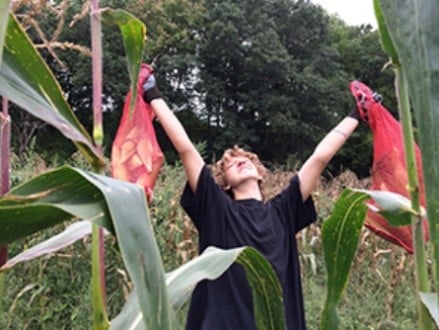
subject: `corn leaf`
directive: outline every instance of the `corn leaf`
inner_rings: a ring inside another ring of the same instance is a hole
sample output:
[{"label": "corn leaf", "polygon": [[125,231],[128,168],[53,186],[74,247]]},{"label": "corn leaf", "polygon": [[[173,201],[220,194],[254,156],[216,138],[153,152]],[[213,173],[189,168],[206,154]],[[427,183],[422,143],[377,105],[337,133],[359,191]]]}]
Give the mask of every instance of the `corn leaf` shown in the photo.
[{"label": "corn leaf", "polygon": [[104,162],[93,144],[89,135],[79,121],[66,101],[60,86],[52,73],[16,19],[14,15],[10,15],[8,20],[3,55],[3,61],[0,68],[0,95],[4,96],[28,112],[58,129],[62,134],[73,141],[81,152],[85,155],[91,164],[102,165]]},{"label": "corn leaf", "polygon": [[104,8],[101,13],[104,22],[118,25],[122,34],[127,60],[128,71],[131,83],[129,88],[132,92],[130,107],[130,114],[134,106],[137,95],[137,88],[138,76],[142,59],[143,50],[145,46],[146,34],[146,26],[138,18],[123,10],[117,10],[108,8]]},{"label": "corn leaf", "polygon": [[[270,264],[254,248],[246,247],[224,250],[210,246],[201,255],[166,275],[166,282],[170,300],[175,310],[179,309],[187,300],[198,282],[205,279],[214,280],[220,276],[235,262],[240,263],[246,270],[247,277],[252,288],[257,329],[285,329],[285,322],[280,284]],[[146,329],[142,322],[142,317],[139,308],[135,301],[135,293],[131,293],[122,311],[111,323],[110,329],[120,330],[129,328],[139,330]]]},{"label": "corn leaf", "polygon": [[400,65],[398,55],[390,35],[382,11],[381,7],[380,0],[373,0],[374,11],[378,25],[379,35],[380,35],[380,39],[383,49],[389,56],[393,65],[398,66]]},{"label": "corn leaf", "polygon": [[150,329],[171,329],[174,324],[174,315],[167,297],[165,280],[163,267],[148,216],[144,191],[140,186],[65,166],[36,177],[12,190],[0,200],[0,243],[9,242],[36,232],[36,231],[72,218],[81,219],[89,219],[103,226],[111,232],[115,232],[126,267],[138,293],[137,297],[144,317],[144,321]]},{"label": "corn leaf", "polygon": [[76,222],[68,226],[64,231],[42,242],[37,244],[8,260],[7,263],[0,267],[0,272],[11,268],[19,263],[29,261],[42,256],[59,251],[60,250],[91,234],[92,230],[92,223],[89,221],[79,221],[81,222]]},{"label": "corn leaf", "polygon": [[426,292],[420,292],[420,296],[421,300],[423,303],[427,308],[432,318],[435,322],[438,327],[439,325],[439,307],[437,295],[438,294]]},{"label": "corn leaf", "polygon": [[[376,202],[379,207],[376,210],[375,206],[369,206],[373,211],[377,212],[383,216],[392,226],[402,226],[411,224],[411,218],[413,215],[418,216],[418,215],[412,208],[411,201],[406,197],[393,192],[386,191],[366,190],[357,190],[353,190],[367,194]],[[425,217],[425,213],[421,215]]]},{"label": "corn leaf", "polygon": [[321,329],[338,329],[339,322],[336,311],[337,306],[347,283],[354,255],[356,251],[367,208],[364,202],[369,198],[368,194],[361,192],[356,192],[346,189],[340,196],[335,205],[332,215],[323,223],[322,232],[325,262],[327,270],[328,282],[326,299],[321,322]]},{"label": "corn leaf", "polygon": [[[397,51],[403,72],[408,81],[408,86],[418,129],[419,139],[424,167],[425,184],[428,216],[431,241],[435,252],[435,259],[439,261],[439,129],[439,73],[439,36],[437,32],[438,28],[439,0],[406,0],[402,1],[380,0],[383,16],[386,22],[389,33]],[[437,292],[439,287],[439,262],[436,262],[436,278]]]},{"label": "corn leaf", "polygon": [[0,66],[2,62],[3,50],[4,45],[6,30],[8,21],[10,2],[10,0],[4,0],[0,1]]},{"label": "corn leaf", "polygon": [[0,199],[0,244],[9,243],[44,229],[65,221],[77,218],[84,219],[90,219],[114,232],[109,212],[97,187],[90,185],[85,185],[83,177],[79,172],[69,167],[62,167],[36,177],[13,189],[6,195]]}]

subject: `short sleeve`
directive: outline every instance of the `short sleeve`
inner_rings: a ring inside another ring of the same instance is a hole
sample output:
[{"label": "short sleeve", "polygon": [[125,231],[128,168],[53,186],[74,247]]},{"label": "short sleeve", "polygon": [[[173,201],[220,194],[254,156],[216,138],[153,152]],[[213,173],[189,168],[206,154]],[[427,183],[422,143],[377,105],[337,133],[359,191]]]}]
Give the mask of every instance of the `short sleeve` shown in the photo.
[{"label": "short sleeve", "polygon": [[289,185],[279,194],[272,199],[271,203],[278,211],[286,226],[293,229],[295,233],[306,227],[316,220],[317,214],[312,197],[309,197],[306,201],[302,201],[302,198],[300,190],[300,182],[299,178],[296,174],[290,181]]},{"label": "short sleeve", "polygon": [[200,233],[200,234],[206,231],[206,225],[209,224],[209,230],[210,230],[221,222],[223,215],[227,196],[223,190],[218,186],[214,180],[210,170],[205,164],[200,173],[195,193],[193,192],[187,182],[180,201],[183,208],[189,216]]}]

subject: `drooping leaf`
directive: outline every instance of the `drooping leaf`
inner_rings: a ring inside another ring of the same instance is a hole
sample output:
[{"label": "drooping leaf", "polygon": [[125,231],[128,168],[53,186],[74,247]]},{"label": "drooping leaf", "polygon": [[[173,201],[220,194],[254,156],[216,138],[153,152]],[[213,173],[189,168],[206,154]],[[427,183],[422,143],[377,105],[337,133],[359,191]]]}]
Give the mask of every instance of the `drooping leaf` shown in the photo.
[{"label": "drooping leaf", "polygon": [[[166,287],[163,265],[154,235],[153,229],[148,217],[146,197],[142,187],[125,182],[106,177],[95,176],[97,185],[102,181],[109,187],[116,181],[118,190],[112,189],[104,192],[112,217],[119,220],[113,222],[125,265],[138,293],[137,297],[143,314],[143,320],[148,329],[173,329],[176,325],[175,316],[168,298]],[[130,189],[128,195],[128,188],[133,186],[137,189]],[[121,198],[120,194],[125,194],[125,198]]]},{"label": "drooping leaf", "polygon": [[438,294],[425,292],[419,292],[421,300],[423,303],[427,308],[432,318],[435,322],[437,327],[438,325],[439,327],[439,307],[437,295]]},{"label": "drooping leaf", "polygon": [[137,95],[137,89],[138,77],[142,58],[143,50],[145,46],[146,34],[147,29],[144,23],[134,16],[124,10],[105,8],[101,12],[104,22],[106,22],[118,25],[122,34],[126,53],[128,70],[131,83],[130,88],[132,95],[130,105],[130,114],[134,106]]},{"label": "drooping leaf", "polygon": [[3,49],[6,31],[8,21],[10,2],[10,0],[4,0],[0,2],[0,66],[2,62]]},{"label": "drooping leaf", "polygon": [[376,202],[379,207],[377,210],[373,205],[372,210],[380,214],[393,226],[402,226],[411,224],[411,219],[412,215],[419,215],[411,208],[411,201],[407,198],[399,194],[387,191],[367,190],[356,190],[354,191],[362,192],[367,194]]},{"label": "drooping leaf", "polygon": [[[199,256],[175,270],[167,274],[166,279],[170,301],[175,309],[179,309],[190,296],[197,283],[204,279],[214,280],[226,271],[234,262],[238,262],[245,268],[248,279],[253,291],[253,296],[255,307],[256,324],[258,329],[285,329],[285,322],[280,284],[270,264],[254,248],[246,247],[224,250],[210,246]],[[142,318],[138,306],[135,302],[135,296],[132,292],[123,310],[111,323],[111,328],[116,330],[129,328],[139,330],[146,329],[141,322]]]},{"label": "drooping leaf", "polygon": [[75,169],[68,167],[62,167],[36,177],[14,188],[0,200],[0,244],[9,243],[34,233],[38,231],[75,218],[86,219],[91,219],[95,222],[114,232],[109,212],[101,195],[98,188],[86,182],[82,175]]},{"label": "drooping leaf", "polygon": [[0,267],[0,272],[9,269],[22,262],[29,261],[47,254],[56,252],[72,244],[88,235],[90,235],[92,230],[92,223],[89,221],[79,221],[81,222],[76,222],[70,225],[62,232],[28,249],[8,260],[7,263]]},{"label": "drooping leaf", "polygon": [[[406,0],[402,1],[380,0],[382,10],[389,33],[397,51],[402,70],[408,82],[408,87],[418,128],[420,146],[422,151],[422,160],[425,165],[424,172],[427,203],[427,209],[431,241],[434,245],[435,257],[439,261],[439,136],[438,132],[439,122],[439,76],[438,72],[439,62],[439,36],[437,32],[438,24],[439,2],[435,0]],[[436,284],[439,288],[439,263],[436,261]]]},{"label": "drooping leaf", "polygon": [[346,189],[340,196],[335,205],[333,213],[328,219],[324,221],[322,231],[324,253],[328,279],[327,296],[321,322],[321,328],[334,330],[338,328],[338,320],[336,308],[346,285],[354,255],[356,251],[367,208],[364,203],[369,197],[367,194]]},{"label": "drooping leaf", "polygon": [[163,268],[151,225],[148,218],[146,199],[143,189],[137,185],[65,166],[36,177],[10,191],[8,195],[0,199],[0,243],[10,242],[21,237],[31,234],[39,230],[72,218],[85,219],[90,219],[116,234],[125,265],[138,293],[137,297],[146,323],[149,329],[171,329],[175,323],[175,317],[168,299]]},{"label": "drooping leaf", "polygon": [[50,70],[16,19],[14,15],[10,15],[8,20],[3,59],[0,69],[0,94],[15,103],[28,112],[58,129],[63,135],[72,140],[91,163],[97,165],[102,165],[104,162],[93,144],[89,135],[79,121],[66,101],[59,84]]}]

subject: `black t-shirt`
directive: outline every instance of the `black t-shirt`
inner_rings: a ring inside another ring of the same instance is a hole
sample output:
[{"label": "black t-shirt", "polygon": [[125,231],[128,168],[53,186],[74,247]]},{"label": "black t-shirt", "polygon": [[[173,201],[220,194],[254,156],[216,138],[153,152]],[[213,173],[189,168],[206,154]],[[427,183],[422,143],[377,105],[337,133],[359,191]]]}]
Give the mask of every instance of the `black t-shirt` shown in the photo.
[{"label": "black t-shirt", "polygon": [[[279,278],[283,292],[285,312],[288,329],[305,329],[305,322],[298,255],[295,237],[296,233],[316,219],[316,212],[311,197],[306,202],[302,201],[298,176],[293,177],[288,187],[268,202],[262,202],[254,199],[234,200],[216,184],[208,167],[204,166],[200,174],[195,195],[187,184],[180,203],[192,220],[199,232],[199,253],[209,246],[213,246],[226,249],[244,246],[252,246],[262,253],[274,268]],[[200,282],[193,293],[186,328],[192,330],[230,330],[235,329],[239,330],[256,329],[253,311],[252,292],[246,278],[244,267],[235,263],[217,280]]]}]

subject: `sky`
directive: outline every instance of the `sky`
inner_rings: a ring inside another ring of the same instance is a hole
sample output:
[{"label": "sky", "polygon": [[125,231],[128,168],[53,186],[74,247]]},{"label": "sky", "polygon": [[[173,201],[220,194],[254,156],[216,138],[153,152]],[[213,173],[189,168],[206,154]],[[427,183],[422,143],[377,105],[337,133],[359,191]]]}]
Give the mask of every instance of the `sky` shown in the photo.
[{"label": "sky", "polygon": [[373,0],[311,0],[312,2],[320,5],[330,14],[336,14],[344,21],[349,25],[360,25],[366,23],[370,23],[375,29],[377,26],[376,21],[373,9]]}]

